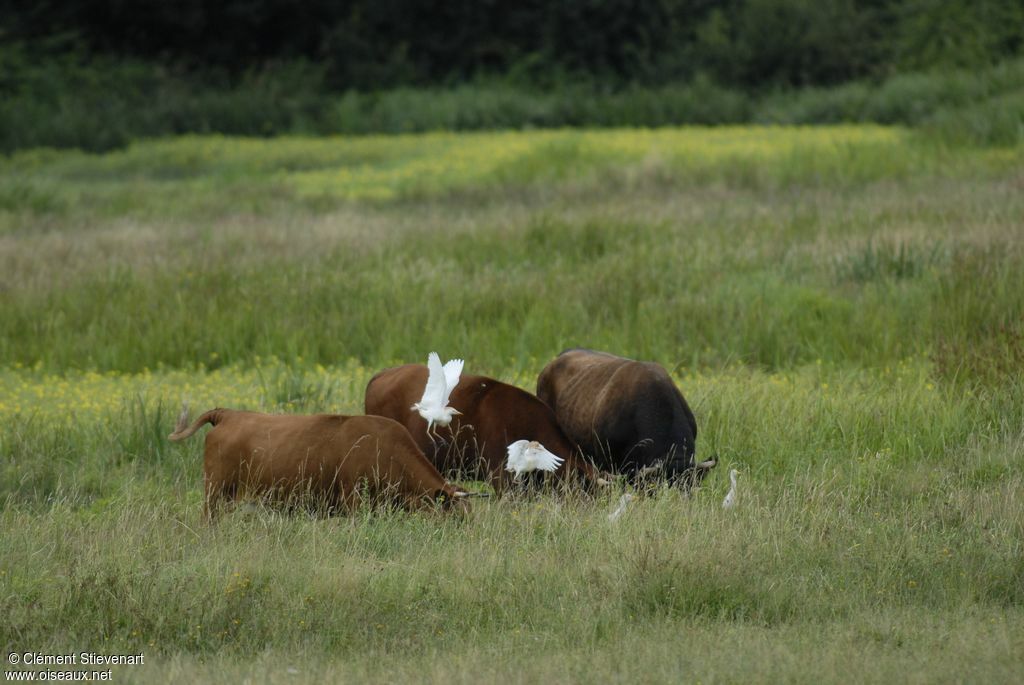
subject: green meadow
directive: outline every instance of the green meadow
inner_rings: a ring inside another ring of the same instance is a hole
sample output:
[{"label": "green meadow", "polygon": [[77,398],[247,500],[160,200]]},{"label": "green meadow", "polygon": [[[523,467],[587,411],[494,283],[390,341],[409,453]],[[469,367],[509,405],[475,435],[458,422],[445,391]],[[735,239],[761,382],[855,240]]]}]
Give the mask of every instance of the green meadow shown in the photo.
[{"label": "green meadow", "polygon": [[[837,126],[573,130],[257,140],[211,136],[151,140],[103,154],[35,149],[0,158],[0,641],[7,652],[145,654],[145,665],[114,667],[113,682],[665,682],[1022,682],[1024,663],[1024,147],[968,147],[899,127]],[[430,350],[531,391],[545,362],[572,345],[661,362],[672,374],[697,415],[699,459],[718,454],[720,465],[691,498],[667,488],[636,499],[620,520],[607,521],[625,485],[597,494],[476,500],[469,517],[373,510],[331,519],[241,505],[212,527],[201,522],[202,440],[167,442],[182,400],[198,411],[219,405],[268,411],[361,413],[365,383],[380,367],[424,360]],[[737,508],[721,510],[730,467],[740,470]]]}]

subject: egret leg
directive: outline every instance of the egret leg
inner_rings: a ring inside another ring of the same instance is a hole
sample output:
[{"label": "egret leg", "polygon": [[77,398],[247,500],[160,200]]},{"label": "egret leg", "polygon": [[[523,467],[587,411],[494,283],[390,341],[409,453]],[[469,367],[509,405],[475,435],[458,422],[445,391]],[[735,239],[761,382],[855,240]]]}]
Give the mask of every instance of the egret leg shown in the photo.
[{"label": "egret leg", "polygon": [[431,430],[434,429],[434,423],[429,421],[426,433],[428,438],[429,438],[433,447],[436,453],[438,450],[437,443]]},{"label": "egret leg", "polygon": [[447,447],[448,443],[446,439],[440,434],[439,430],[439,426],[435,423],[435,436],[440,443],[442,447]]}]

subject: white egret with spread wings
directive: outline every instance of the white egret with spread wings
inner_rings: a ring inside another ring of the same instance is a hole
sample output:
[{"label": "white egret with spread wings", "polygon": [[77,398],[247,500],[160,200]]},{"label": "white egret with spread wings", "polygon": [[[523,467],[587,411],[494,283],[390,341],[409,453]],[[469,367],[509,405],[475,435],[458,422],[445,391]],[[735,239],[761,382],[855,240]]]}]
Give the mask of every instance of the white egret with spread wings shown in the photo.
[{"label": "white egret with spread wings", "polygon": [[506,470],[515,474],[515,479],[519,480],[523,474],[536,470],[555,471],[565,460],[548,451],[540,442],[521,439],[510,444],[507,448],[508,457]]},{"label": "white egret with spread wings", "polygon": [[464,363],[461,359],[450,360],[442,366],[439,355],[435,352],[430,352],[427,364],[429,374],[422,398],[419,402],[412,405],[411,409],[417,411],[428,423],[427,434],[437,436],[436,427],[446,427],[451,423],[453,416],[462,414],[457,410],[447,405],[452,391],[459,382]]}]

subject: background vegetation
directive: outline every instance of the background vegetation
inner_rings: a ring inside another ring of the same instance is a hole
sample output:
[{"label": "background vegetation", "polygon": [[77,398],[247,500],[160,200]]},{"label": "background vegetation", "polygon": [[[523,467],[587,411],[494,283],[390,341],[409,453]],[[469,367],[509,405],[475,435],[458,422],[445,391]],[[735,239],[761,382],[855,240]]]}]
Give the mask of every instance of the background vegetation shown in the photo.
[{"label": "background vegetation", "polygon": [[0,152],[39,146],[108,150],[142,137],[214,132],[234,135],[345,134],[579,126],[658,126],[684,124],[868,122],[923,126],[950,138],[1001,145],[1014,144],[1024,136],[1024,7],[1016,0],[946,2],[939,0],[731,0],[727,2],[676,0],[517,3],[459,2],[438,6],[400,0],[385,2],[306,2],[298,9],[279,0],[153,6],[100,0],[65,2],[42,1],[9,8],[0,22]]},{"label": "background vegetation", "polygon": [[[847,126],[481,133],[268,140],[197,136],[137,143],[106,155],[38,150],[15,153],[0,165],[0,616],[0,643],[20,651],[146,653],[147,666],[117,669],[118,682],[534,681],[756,682],[941,681],[1019,682],[1024,674],[1024,384],[1023,148],[955,145],[906,129]],[[465,520],[381,511],[328,520],[241,507],[213,528],[200,524],[202,439],[175,446],[166,440],[180,400],[277,411],[359,413],[366,379],[385,364],[420,360],[430,349],[467,358],[467,367],[530,388],[546,360],[577,343],[657,360],[671,370],[699,418],[698,455],[719,454],[723,464],[692,500],[668,490],[637,501],[615,525],[606,520],[622,489],[590,499],[543,497],[479,503]],[[730,466],[741,469],[739,508],[720,510]]]},{"label": "background vegetation", "polygon": [[690,79],[702,73],[724,85],[743,87],[825,85],[925,68],[990,66],[1024,48],[1024,9],[1015,0],[981,0],[969,3],[932,0],[732,0],[711,3],[703,0],[627,0],[528,2],[509,5],[463,1],[432,5],[403,0],[382,2],[311,0],[299,8],[283,0],[230,1],[213,5],[195,0],[174,6],[129,5],[109,0],[79,0],[73,3],[44,0],[10,9],[4,17],[8,36],[57,53],[74,44],[85,54],[135,58],[194,71],[222,70],[232,75],[266,63],[305,59],[324,66],[331,87],[369,90],[463,82],[477,76],[512,75],[528,83],[542,85],[575,78],[654,84]]}]

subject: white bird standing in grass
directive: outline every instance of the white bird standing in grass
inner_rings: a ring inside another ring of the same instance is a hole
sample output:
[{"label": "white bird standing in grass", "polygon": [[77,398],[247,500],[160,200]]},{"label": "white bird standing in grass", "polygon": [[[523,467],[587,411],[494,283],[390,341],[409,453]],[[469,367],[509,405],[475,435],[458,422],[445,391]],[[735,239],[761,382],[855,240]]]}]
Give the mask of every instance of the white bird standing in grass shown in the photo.
[{"label": "white bird standing in grass", "polygon": [[628,493],[621,495],[618,507],[606,517],[611,523],[619,519],[635,495]]},{"label": "white bird standing in grass", "polygon": [[553,471],[559,467],[564,460],[550,452],[540,442],[521,439],[507,446],[508,456],[506,470],[515,473],[515,480],[519,480],[523,474],[536,470]]},{"label": "white bird standing in grass", "polygon": [[436,426],[445,427],[449,425],[454,415],[462,415],[459,411],[447,405],[452,391],[459,381],[464,364],[464,360],[458,359],[450,360],[442,366],[439,355],[435,352],[431,352],[428,356],[428,378],[423,395],[420,402],[413,404],[411,409],[416,410],[428,423],[427,434],[432,440],[431,431],[436,435]]},{"label": "white bird standing in grass", "polygon": [[735,506],[737,498],[737,494],[736,490],[737,486],[737,479],[738,471],[735,469],[730,469],[730,478],[731,486],[722,503],[722,509],[730,509]]}]

